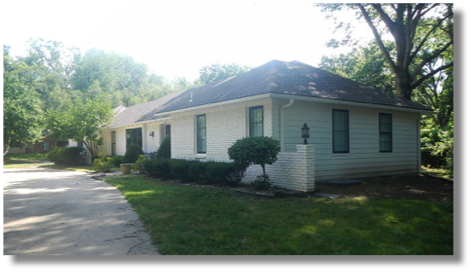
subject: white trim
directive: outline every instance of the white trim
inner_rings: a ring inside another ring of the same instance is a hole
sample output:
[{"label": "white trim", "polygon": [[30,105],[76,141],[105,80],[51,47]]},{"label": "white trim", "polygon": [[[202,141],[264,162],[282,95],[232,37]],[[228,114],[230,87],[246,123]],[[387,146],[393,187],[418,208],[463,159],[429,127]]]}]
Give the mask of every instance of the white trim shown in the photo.
[{"label": "white trim", "polygon": [[246,97],[230,100],[215,103],[196,106],[172,111],[160,113],[155,114],[155,116],[163,115],[167,115],[177,113],[192,111],[221,106],[239,103],[261,99],[270,98],[272,94],[264,94],[262,95],[261,95]]},{"label": "white trim", "polygon": [[392,106],[366,103],[353,102],[349,101],[337,100],[311,97],[294,95],[270,94],[270,98],[292,99],[304,101],[316,102],[332,104],[336,104],[354,106],[366,107],[400,111],[413,112],[423,114],[432,114],[433,111],[424,110],[405,107]]}]

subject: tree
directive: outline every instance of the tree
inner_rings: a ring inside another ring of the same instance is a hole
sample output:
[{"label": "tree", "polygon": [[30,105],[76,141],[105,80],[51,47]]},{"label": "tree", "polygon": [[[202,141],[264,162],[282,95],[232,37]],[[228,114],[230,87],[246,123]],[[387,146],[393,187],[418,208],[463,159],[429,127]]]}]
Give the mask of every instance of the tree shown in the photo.
[{"label": "tree", "polygon": [[113,116],[113,110],[111,105],[106,96],[101,92],[99,87],[92,86],[86,94],[79,91],[69,91],[69,99],[65,100],[63,105],[55,109],[49,109],[47,112],[47,125],[51,132],[51,136],[56,139],[73,139],[77,141],[82,141],[91,154],[91,158],[94,159],[98,156],[98,147],[101,143],[101,133],[106,125],[109,124]]},{"label": "tree", "polygon": [[[453,45],[453,4],[426,4],[422,3],[416,4],[385,4],[375,3],[373,4],[316,4],[324,11],[334,12],[346,8],[358,11],[358,17],[365,20],[373,34],[376,42],[390,69],[395,76],[397,95],[411,100],[412,92],[427,80],[438,73],[453,67],[453,60],[443,63],[435,62],[447,51],[452,51]],[[395,52],[391,53],[381,36],[386,33],[390,34],[395,44]],[[426,47],[432,40],[436,41],[436,47]],[[436,65],[432,70],[425,70],[429,64]],[[331,41],[332,46],[338,46],[339,42]],[[350,33],[344,42],[350,41]],[[340,28],[345,24],[339,23]]]},{"label": "tree", "polygon": [[22,62],[11,60],[9,54],[9,48],[4,45],[3,60],[3,68],[4,72],[3,79],[3,93],[4,98],[3,107],[3,128],[4,150],[4,155],[7,154],[10,147],[21,147],[27,142],[33,142],[38,139],[41,135],[43,119],[43,113],[41,107],[41,102],[38,95],[32,86],[28,85],[23,76],[28,72],[29,68]]},{"label": "tree", "polygon": [[349,53],[331,57],[323,56],[319,65],[320,68],[338,75],[379,89],[387,92],[394,93],[394,84],[395,80],[389,69],[383,56],[374,42],[365,47],[359,47],[358,49],[354,49]]},{"label": "tree", "polygon": [[228,150],[228,154],[230,158],[243,167],[247,167],[252,164],[261,165],[263,172],[263,177],[266,178],[266,172],[265,165],[268,164],[270,165],[277,161],[277,156],[280,151],[279,141],[269,137],[260,136],[262,137],[248,137],[237,140]]},{"label": "tree", "polygon": [[217,81],[225,79],[229,77],[241,74],[251,70],[251,67],[241,65],[234,63],[230,64],[214,64],[207,66],[205,66],[200,69],[200,73],[199,82],[202,84],[206,84]]}]

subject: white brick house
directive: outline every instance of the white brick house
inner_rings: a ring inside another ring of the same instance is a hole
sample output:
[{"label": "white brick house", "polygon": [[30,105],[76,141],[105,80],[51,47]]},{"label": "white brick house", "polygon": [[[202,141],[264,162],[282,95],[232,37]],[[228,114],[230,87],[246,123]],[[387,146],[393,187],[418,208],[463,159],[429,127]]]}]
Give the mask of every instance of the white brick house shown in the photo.
[{"label": "white brick house", "polygon": [[[166,134],[171,134],[171,158],[230,161],[226,150],[238,139],[253,135],[262,135],[272,137],[280,141],[281,149],[277,162],[267,168],[272,181],[280,186],[303,191],[313,191],[315,180],[322,180],[411,173],[419,172],[421,162],[419,128],[421,114],[430,113],[429,108],[296,61],[286,62],[274,60],[244,74],[168,96],[154,101],[129,107],[120,112],[104,134],[104,144],[101,149],[109,155],[113,154],[124,155],[127,143],[139,138],[144,152],[156,151]],[[302,145],[301,128],[305,122],[310,128],[310,137],[307,145]],[[261,171],[261,167],[249,167],[245,181],[252,181]]]}]

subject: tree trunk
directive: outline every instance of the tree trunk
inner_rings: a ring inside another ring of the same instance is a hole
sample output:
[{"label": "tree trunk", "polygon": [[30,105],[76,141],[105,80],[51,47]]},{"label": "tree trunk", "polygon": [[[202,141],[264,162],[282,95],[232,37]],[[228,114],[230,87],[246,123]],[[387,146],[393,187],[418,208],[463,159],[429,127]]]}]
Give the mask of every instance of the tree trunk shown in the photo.
[{"label": "tree trunk", "polygon": [[397,96],[410,100],[411,100],[412,91],[410,78],[408,70],[406,70],[402,69],[401,71],[395,74],[396,78],[397,90]]},{"label": "tree trunk", "polygon": [[9,144],[11,142],[7,141],[9,142],[5,145],[4,143],[4,151],[3,155],[5,156],[8,152],[10,147]]}]

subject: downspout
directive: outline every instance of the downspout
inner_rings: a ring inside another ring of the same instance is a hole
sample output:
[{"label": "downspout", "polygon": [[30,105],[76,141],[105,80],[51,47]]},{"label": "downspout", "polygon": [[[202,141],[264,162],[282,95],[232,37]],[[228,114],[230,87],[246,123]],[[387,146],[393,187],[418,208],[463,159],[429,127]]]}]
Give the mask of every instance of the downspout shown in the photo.
[{"label": "downspout", "polygon": [[285,105],[280,108],[280,142],[281,152],[284,152],[285,150],[285,139],[284,134],[285,128],[284,109],[285,109],[293,105],[294,103],[294,99],[290,99],[288,104]]}]

